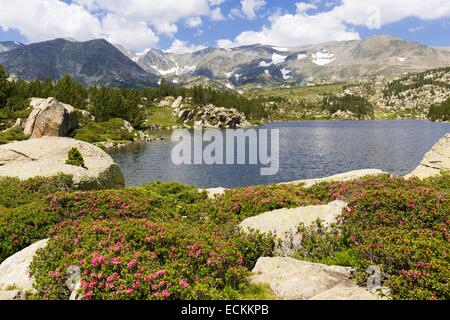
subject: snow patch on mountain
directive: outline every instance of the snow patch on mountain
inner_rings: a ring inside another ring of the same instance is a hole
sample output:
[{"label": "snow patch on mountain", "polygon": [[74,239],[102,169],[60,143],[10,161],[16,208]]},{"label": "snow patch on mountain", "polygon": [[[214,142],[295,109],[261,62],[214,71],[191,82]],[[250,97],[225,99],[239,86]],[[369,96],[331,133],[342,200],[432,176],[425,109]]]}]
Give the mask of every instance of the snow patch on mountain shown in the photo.
[{"label": "snow patch on mountain", "polygon": [[275,65],[281,64],[282,63],[286,60],[287,56],[280,55],[276,53],[273,53],[272,58],[272,63]]},{"label": "snow patch on mountain", "polygon": [[177,76],[179,76],[193,73],[196,69],[198,67],[194,66],[185,66],[180,68],[178,65],[178,64],[175,65],[177,66],[166,70],[162,70],[157,67],[158,66],[152,65],[151,66],[152,68],[160,74],[158,75],[162,75],[162,76],[174,74]]},{"label": "snow patch on mountain", "polygon": [[268,67],[272,65],[272,62],[269,63],[265,61],[261,61],[259,64],[259,67]]},{"label": "snow patch on mountain", "polygon": [[297,60],[302,60],[306,58],[307,56],[307,55],[303,53],[299,53],[297,57]]},{"label": "snow patch on mountain", "polygon": [[406,58],[404,57],[397,57],[397,60],[401,62],[407,61],[406,60]]},{"label": "snow patch on mountain", "polygon": [[323,66],[329,64],[334,61],[336,60],[336,59],[333,54],[325,50],[317,52],[316,53],[312,55],[313,61],[316,65]]},{"label": "snow patch on mountain", "polygon": [[289,75],[293,70],[289,70],[289,69],[284,68],[280,70],[282,74],[284,80],[287,80],[291,78]]},{"label": "snow patch on mountain", "polygon": [[280,47],[272,47],[272,49],[273,49],[280,52],[286,52],[290,50],[288,48]]}]

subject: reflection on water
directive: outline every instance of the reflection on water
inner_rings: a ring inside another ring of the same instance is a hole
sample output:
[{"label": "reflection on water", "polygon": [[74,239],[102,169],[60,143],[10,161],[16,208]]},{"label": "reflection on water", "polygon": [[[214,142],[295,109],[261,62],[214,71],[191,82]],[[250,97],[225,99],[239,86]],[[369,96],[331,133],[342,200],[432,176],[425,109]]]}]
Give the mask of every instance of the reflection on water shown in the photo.
[{"label": "reflection on water", "polygon": [[111,150],[110,154],[123,170],[128,185],[140,185],[153,181],[178,182],[205,187],[233,187],[321,177],[358,169],[375,168],[384,170],[397,175],[403,175],[413,170],[428,150],[446,133],[450,132],[450,123],[434,123],[426,121],[344,121],[340,122],[314,122],[274,123],[266,125],[262,128],[280,128],[280,172],[274,176],[261,176],[259,166],[251,165],[173,165],[170,156],[173,145],[169,136],[163,141],[132,145],[115,150]]}]

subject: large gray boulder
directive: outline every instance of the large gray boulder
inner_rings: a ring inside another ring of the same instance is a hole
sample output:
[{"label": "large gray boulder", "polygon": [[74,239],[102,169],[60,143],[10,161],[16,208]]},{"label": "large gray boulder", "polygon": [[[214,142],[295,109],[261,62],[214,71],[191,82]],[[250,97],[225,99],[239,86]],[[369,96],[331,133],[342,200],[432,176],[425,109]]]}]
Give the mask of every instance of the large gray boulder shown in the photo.
[{"label": "large gray boulder", "polygon": [[31,138],[39,138],[43,136],[53,136],[66,137],[70,135],[74,130],[78,128],[78,124],[76,112],[76,109],[69,105],[58,102],[55,98],[42,99],[40,98],[32,98],[30,104],[33,109],[26,122],[24,130],[24,133]]},{"label": "large gray boulder", "polygon": [[[69,138],[57,137],[42,137],[42,138],[12,143],[0,146],[0,177],[17,177],[22,180],[38,176],[49,177],[62,173],[72,175],[76,184],[81,188],[88,189],[120,188],[124,187],[124,178],[120,168],[113,160],[110,156],[101,149],[88,143]],[[77,148],[83,156],[86,168],[66,164],[69,150],[73,148]]]},{"label": "large gray boulder", "polygon": [[264,284],[268,285],[277,297],[287,300],[370,300],[381,299],[380,296],[356,285],[350,278],[352,270],[351,268],[336,266],[329,266],[321,264],[302,261],[287,257],[262,257],[257,262],[252,272],[251,282],[257,284]]},{"label": "large gray boulder", "polygon": [[10,257],[3,261],[0,265],[0,299],[7,300],[19,297],[21,293],[32,292],[34,279],[30,276],[30,272],[29,268],[32,261],[38,250],[46,247],[48,243],[49,239],[45,239],[37,242]]},{"label": "large gray boulder", "polygon": [[336,222],[336,219],[347,206],[347,203],[338,200],[325,205],[310,206],[287,209],[280,209],[264,213],[244,220],[240,223],[240,227],[244,232],[248,232],[254,230],[264,234],[273,234],[278,239],[275,251],[276,255],[289,255],[301,246],[302,234],[298,232],[299,225],[302,224],[307,227],[312,225],[319,219],[325,226]]},{"label": "large gray boulder", "polygon": [[439,175],[442,170],[450,170],[450,133],[448,133],[434,145],[430,151],[426,153],[423,159],[420,163],[417,168],[410,173],[404,177],[408,179],[410,178],[415,177],[422,179]]}]

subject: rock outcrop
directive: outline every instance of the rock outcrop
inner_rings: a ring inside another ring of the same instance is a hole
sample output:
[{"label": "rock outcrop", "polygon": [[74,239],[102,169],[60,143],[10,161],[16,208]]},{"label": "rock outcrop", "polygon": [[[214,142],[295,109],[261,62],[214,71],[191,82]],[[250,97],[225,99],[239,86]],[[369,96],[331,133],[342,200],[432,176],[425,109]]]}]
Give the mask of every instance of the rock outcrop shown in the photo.
[{"label": "rock outcrop", "polygon": [[194,108],[184,107],[181,109],[175,109],[177,117],[183,122],[196,121],[202,126],[206,128],[234,128],[232,129],[249,127],[250,125],[245,116],[236,109],[232,108],[217,107],[211,104],[206,106]]},{"label": "rock outcrop", "polygon": [[286,257],[262,257],[258,261],[252,272],[251,281],[256,284],[264,284],[268,285],[278,298],[289,300],[377,300],[382,298],[380,296],[356,285],[350,278],[352,269],[339,266],[332,266],[302,261]]},{"label": "rock outcrop", "polygon": [[404,177],[408,179],[412,177],[416,177],[422,179],[439,175],[442,170],[450,170],[450,133],[448,133],[437,143],[433,147],[424,157],[417,168],[409,174]]},{"label": "rock outcrop", "polygon": [[[42,138],[12,143],[0,146],[0,177],[8,176],[17,177],[22,180],[38,176],[50,177],[61,173],[72,175],[76,184],[81,188],[86,189],[119,188],[124,187],[124,178],[121,170],[109,155],[99,148],[88,143],[69,138],[57,137],[42,137]],[[81,152],[87,169],[66,164],[68,153],[71,148],[76,148]]]},{"label": "rock outcrop", "polygon": [[6,259],[0,265],[0,299],[9,300],[19,298],[22,294],[33,291],[33,278],[30,276],[29,267],[38,250],[46,247],[49,239],[45,239],[37,242]]},{"label": "rock outcrop", "polygon": [[58,102],[55,98],[42,99],[40,98],[32,98],[30,104],[33,109],[26,122],[24,130],[24,133],[31,138],[39,138],[43,136],[49,136],[66,137],[70,135],[74,130],[78,128],[78,123],[76,113],[76,109],[69,105]]},{"label": "rock outcrop", "polygon": [[299,247],[302,239],[302,235],[298,233],[298,226],[302,224],[307,227],[311,225],[319,219],[326,225],[336,222],[336,219],[347,206],[347,203],[340,201],[334,201],[326,205],[309,206],[290,209],[280,209],[268,212],[252,217],[246,219],[240,223],[240,228],[245,232],[255,230],[265,234],[273,233],[279,240],[275,249],[275,253],[279,255],[288,255]]},{"label": "rock outcrop", "polygon": [[[361,170],[357,170],[322,178],[304,180],[300,180],[282,183],[279,185],[288,184],[303,184],[304,188],[309,188],[317,184],[324,182],[328,182],[349,181],[359,179],[368,176],[373,176],[385,174],[389,174],[389,173],[376,169],[365,169]],[[211,188],[209,189],[204,189],[208,194],[210,198],[214,198],[214,197],[222,195],[227,189],[223,188]]]},{"label": "rock outcrop", "polygon": [[303,184],[304,188],[309,188],[317,184],[325,182],[329,182],[350,181],[360,179],[367,176],[375,176],[379,175],[390,174],[386,172],[381,170],[375,169],[364,169],[362,170],[357,170],[348,172],[327,177],[314,179],[301,180],[284,183],[281,184]]}]

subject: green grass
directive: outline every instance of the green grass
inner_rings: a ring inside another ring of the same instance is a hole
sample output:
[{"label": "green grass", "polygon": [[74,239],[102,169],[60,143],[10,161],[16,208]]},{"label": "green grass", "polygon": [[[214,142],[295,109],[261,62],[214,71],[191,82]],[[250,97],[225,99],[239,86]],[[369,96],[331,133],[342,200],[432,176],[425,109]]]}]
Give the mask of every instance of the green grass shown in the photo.
[{"label": "green grass", "polygon": [[18,127],[15,127],[4,132],[0,132],[0,145],[2,144],[6,144],[15,141],[19,141],[28,140],[27,136],[23,133],[22,129]]},{"label": "green grass", "polygon": [[291,100],[303,101],[307,103],[321,102],[324,95],[333,95],[341,92],[343,88],[343,84],[332,84],[330,85],[322,85],[306,87],[292,88],[286,88],[266,91],[259,93],[260,96],[265,97],[279,97]]},{"label": "green grass", "polygon": [[249,284],[240,290],[238,300],[277,300],[276,296],[273,292],[268,285],[263,285]]},{"label": "green grass", "polygon": [[123,128],[123,119],[114,119],[104,122],[95,122],[91,121],[86,124],[83,128],[76,130],[74,138],[78,140],[84,141],[90,143],[104,142],[115,141],[131,141],[134,139],[134,135],[127,130]]},{"label": "green grass", "polygon": [[177,117],[172,114],[172,112],[171,108],[161,107],[159,107],[155,106],[157,107],[152,107],[148,112],[147,123],[149,126],[153,124],[155,124],[163,128],[168,128],[173,126],[178,125],[177,118]]}]

